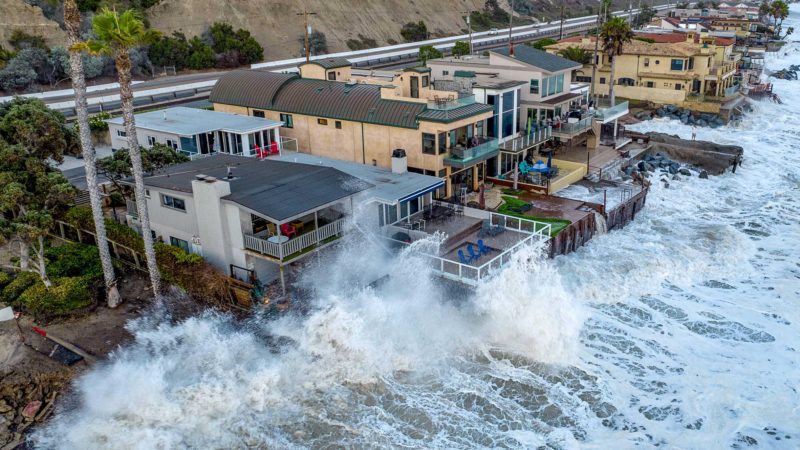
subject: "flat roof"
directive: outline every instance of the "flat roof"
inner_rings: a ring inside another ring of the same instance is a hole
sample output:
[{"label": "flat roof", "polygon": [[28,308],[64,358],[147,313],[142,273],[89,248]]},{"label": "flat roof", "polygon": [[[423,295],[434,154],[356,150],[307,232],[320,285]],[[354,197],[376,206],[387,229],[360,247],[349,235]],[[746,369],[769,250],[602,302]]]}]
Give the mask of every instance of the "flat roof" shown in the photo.
[{"label": "flat roof", "polygon": [[[173,107],[165,109],[135,114],[135,119],[137,128],[185,136],[192,136],[198,134],[221,130],[241,134],[279,127],[282,122],[262,118],[187,107]],[[107,123],[119,125],[123,125],[123,117],[118,117],[106,120]]]},{"label": "flat roof", "polygon": [[[222,154],[215,155],[168,167],[158,173],[144,177],[145,186],[170,190],[192,194],[192,182],[196,180],[197,175],[211,176],[230,184],[231,194],[222,198],[240,205],[273,221],[280,223],[313,211],[372,187],[370,183],[331,167],[317,165],[283,162],[272,158],[263,160],[251,157]],[[229,167],[233,176],[233,179],[226,179]]]},{"label": "flat roof", "polygon": [[412,198],[439,188],[446,183],[442,178],[410,172],[395,175],[390,169],[369,165],[333,159],[304,153],[290,152],[284,152],[278,156],[272,156],[268,159],[280,161],[330,167],[360,179],[373,185],[369,193],[382,203],[393,204]]}]

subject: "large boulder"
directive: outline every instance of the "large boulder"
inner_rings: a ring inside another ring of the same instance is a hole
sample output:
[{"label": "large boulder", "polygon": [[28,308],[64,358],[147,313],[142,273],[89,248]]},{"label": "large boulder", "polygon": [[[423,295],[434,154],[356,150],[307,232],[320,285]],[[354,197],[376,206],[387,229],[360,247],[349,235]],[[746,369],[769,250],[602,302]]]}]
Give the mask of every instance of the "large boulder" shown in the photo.
[{"label": "large boulder", "polygon": [[678,171],[678,173],[687,177],[692,175],[691,171],[685,168],[680,168]]},{"label": "large boulder", "polygon": [[702,170],[699,174],[699,178],[704,179],[708,179],[708,172],[704,170]]}]

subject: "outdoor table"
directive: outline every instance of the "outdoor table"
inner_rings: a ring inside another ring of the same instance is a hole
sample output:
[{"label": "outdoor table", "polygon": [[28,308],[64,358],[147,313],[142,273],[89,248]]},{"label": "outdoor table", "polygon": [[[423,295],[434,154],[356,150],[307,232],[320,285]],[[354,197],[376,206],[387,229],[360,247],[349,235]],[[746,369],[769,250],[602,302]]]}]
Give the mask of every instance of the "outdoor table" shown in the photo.
[{"label": "outdoor table", "polygon": [[304,222],[301,220],[297,220],[290,223],[290,225],[292,225],[298,234],[302,234],[304,230]]},{"label": "outdoor table", "polygon": [[290,239],[286,236],[282,235],[275,235],[277,236],[272,236],[267,239],[268,242],[279,244],[287,242]]}]

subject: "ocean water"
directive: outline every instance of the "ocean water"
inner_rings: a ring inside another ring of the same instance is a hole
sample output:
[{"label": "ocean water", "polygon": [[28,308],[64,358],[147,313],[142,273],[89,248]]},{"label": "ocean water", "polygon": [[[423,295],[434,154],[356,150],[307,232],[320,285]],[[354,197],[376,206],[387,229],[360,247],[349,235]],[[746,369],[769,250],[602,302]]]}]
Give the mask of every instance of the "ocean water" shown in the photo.
[{"label": "ocean water", "polygon": [[[576,253],[551,260],[542,259],[538,248],[527,249],[507,268],[472,295],[431,279],[412,249],[394,258],[365,240],[347,239],[341,252],[323,257],[301,282],[316,289],[312,310],[305,316],[253,317],[242,324],[212,312],[178,322],[161,313],[129,325],[137,339],[77,381],[74,395],[64,403],[49,425],[37,431],[32,442],[39,448],[89,449],[226,448],[492,448],[613,449],[646,448],[691,449],[800,449],[800,111],[800,82],[777,80],[774,87],[785,103],[759,103],[738,126],[698,130],[698,138],[744,146],[745,162],[738,172],[704,180],[692,177],[671,183],[669,190],[654,182],[646,207],[627,228],[597,237]],[[767,61],[772,70],[800,63],[800,44],[793,43]],[[690,137],[690,127],[656,119],[637,127]],[[800,8],[795,4],[785,26],[800,28]],[[377,289],[364,286],[388,270],[393,276]]]}]

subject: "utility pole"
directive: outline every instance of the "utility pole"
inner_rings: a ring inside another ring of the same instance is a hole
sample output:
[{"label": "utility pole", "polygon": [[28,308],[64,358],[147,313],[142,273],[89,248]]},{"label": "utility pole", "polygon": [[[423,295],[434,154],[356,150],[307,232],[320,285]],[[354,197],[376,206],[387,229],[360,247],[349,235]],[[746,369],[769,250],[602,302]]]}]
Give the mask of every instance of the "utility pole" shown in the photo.
[{"label": "utility pole", "polygon": [[310,28],[308,22],[308,16],[317,14],[314,12],[309,12],[305,7],[302,13],[297,13],[298,16],[303,15],[304,19],[305,49],[306,62],[310,62],[310,47],[309,42]]},{"label": "utility pole", "polygon": [[466,13],[466,20],[468,27],[469,36],[469,40],[470,54],[474,54],[473,40],[471,22],[471,10],[467,10]]},{"label": "utility pole", "polygon": [[560,23],[559,36],[559,40],[563,40],[563,34],[564,18],[565,6],[563,2],[562,3],[560,13]]},{"label": "utility pole", "polygon": [[514,51],[512,37],[513,16],[514,10],[514,0],[511,0],[511,11],[509,15],[509,29],[508,38],[509,54],[510,58],[514,56]]}]

